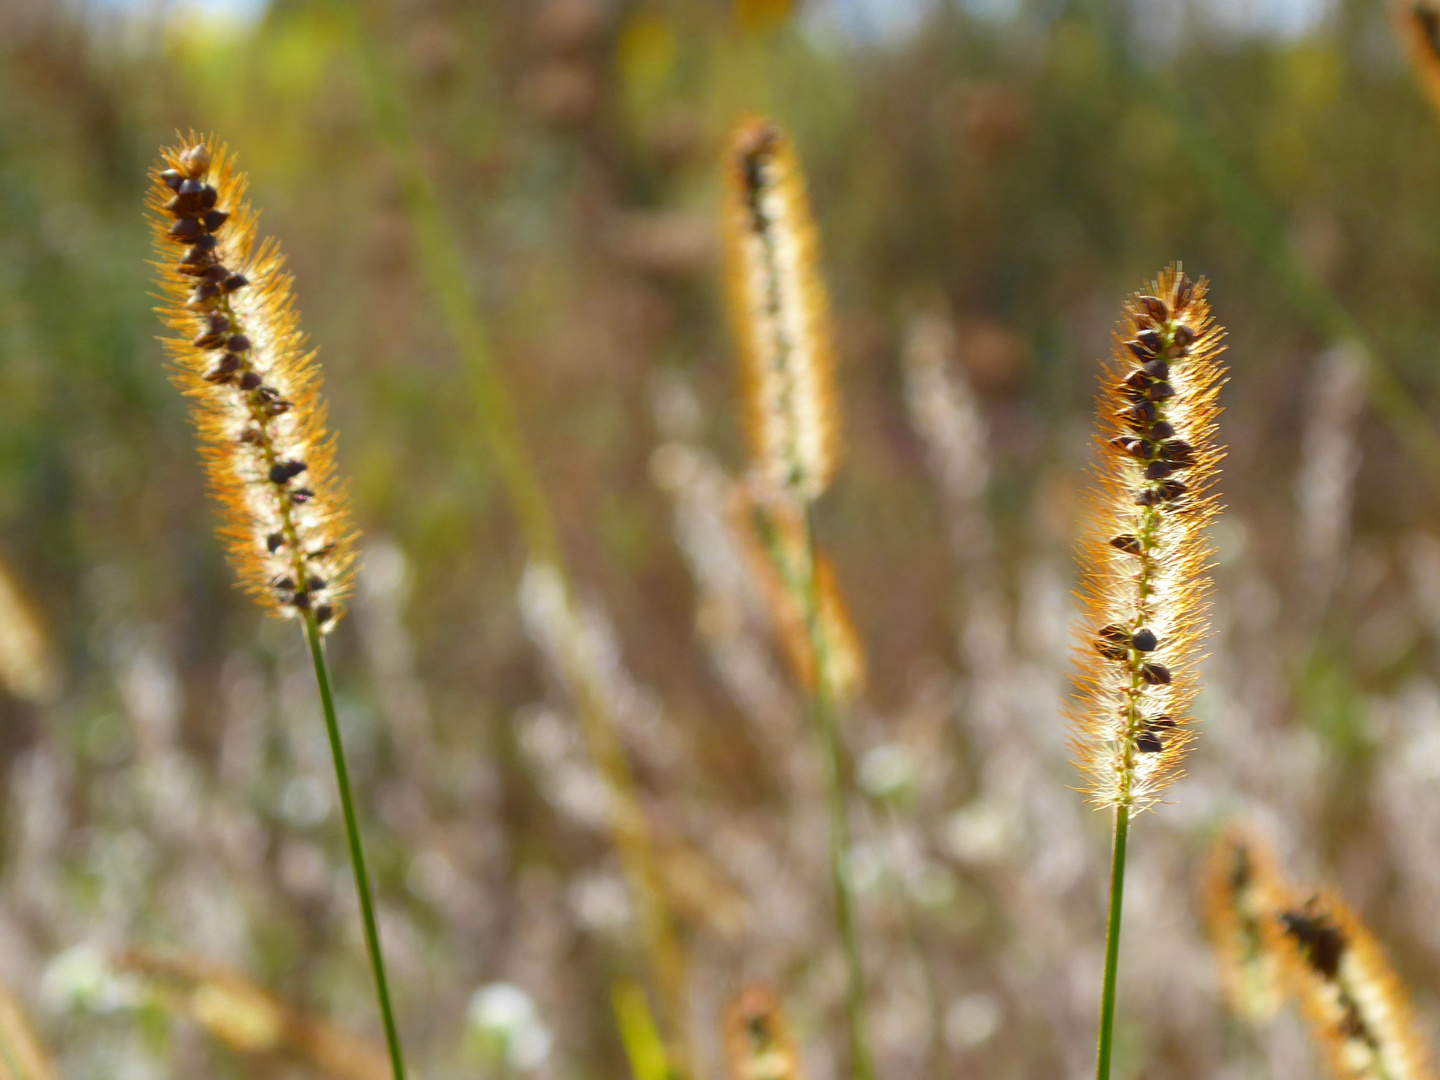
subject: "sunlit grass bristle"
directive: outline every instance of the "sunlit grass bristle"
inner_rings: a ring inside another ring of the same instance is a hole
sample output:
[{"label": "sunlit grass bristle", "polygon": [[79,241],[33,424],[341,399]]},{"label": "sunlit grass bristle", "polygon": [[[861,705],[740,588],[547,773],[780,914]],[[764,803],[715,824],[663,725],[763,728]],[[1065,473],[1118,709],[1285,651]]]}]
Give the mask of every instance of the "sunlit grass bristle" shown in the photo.
[{"label": "sunlit grass bristle", "polygon": [[1339,1080],[1433,1080],[1436,1076],[1430,1051],[1423,1038],[1407,992],[1382,949],[1357,916],[1335,896],[1320,891],[1302,902],[1292,902],[1270,920],[1266,928],[1283,965],[1291,988],[1323,1050],[1331,1074]]},{"label": "sunlit grass bristle", "polygon": [[1226,998],[1236,1013],[1253,1022],[1268,1020],[1277,1014],[1284,1002],[1282,975],[1277,956],[1266,934],[1267,920],[1273,920],[1288,899],[1269,848],[1249,829],[1233,825],[1218,835],[1211,845],[1205,865],[1203,895],[1207,928],[1217,960]]},{"label": "sunlit grass bristle", "polygon": [[1440,3],[1435,0],[1394,0],[1394,12],[1398,30],[1408,52],[1417,77],[1434,108],[1440,113]]},{"label": "sunlit grass bristle", "polygon": [[752,461],[777,485],[789,488],[802,500],[813,499],[826,489],[834,474],[840,453],[833,350],[827,297],[818,266],[818,240],[799,163],[788,137],[771,122],[752,118],[741,123],[732,135],[726,170],[725,236],[730,290],[730,311],[741,362],[741,378]]},{"label": "sunlit grass bristle", "polygon": [[1205,280],[1193,281],[1173,267],[1127,303],[1110,358],[1103,366],[1097,398],[1096,466],[1086,509],[1087,529],[1078,549],[1083,638],[1076,643],[1076,696],[1071,708],[1072,748],[1089,796],[1096,804],[1142,809],[1152,806],[1176,777],[1193,738],[1188,708],[1196,692],[1200,644],[1205,632],[1208,549],[1204,530],[1219,508],[1213,490],[1223,450],[1214,443],[1224,369],[1218,360],[1223,332],[1211,317]]},{"label": "sunlit grass bristle", "polygon": [[269,610],[285,617],[312,611],[322,631],[336,624],[350,589],[354,541],[344,486],[334,476],[335,439],[327,431],[318,364],[301,333],[283,257],[274,240],[256,241],[256,214],[245,198],[247,182],[225,145],[193,134],[162,153],[162,162],[151,172],[148,202],[155,244],[161,320],[172,333],[164,342],[176,382],[189,397],[211,488],[223,510],[223,536],[241,583]]},{"label": "sunlit grass bristle", "polygon": [[[755,476],[734,486],[730,518],[751,574],[759,588],[779,642],[799,684],[812,693],[817,675],[816,652],[807,620],[805,597],[810,556],[809,542],[802,510],[786,492],[774,489],[763,477]],[[824,635],[827,687],[837,701],[851,701],[863,688],[866,674],[864,652],[839,586],[833,565],[823,552],[816,552],[814,571],[819,632]]]},{"label": "sunlit grass bristle", "polygon": [[727,1011],[725,1023],[725,1041],[729,1080],[801,1080],[802,1074],[798,1055],[783,1004],[768,987],[753,983],[736,995]]}]

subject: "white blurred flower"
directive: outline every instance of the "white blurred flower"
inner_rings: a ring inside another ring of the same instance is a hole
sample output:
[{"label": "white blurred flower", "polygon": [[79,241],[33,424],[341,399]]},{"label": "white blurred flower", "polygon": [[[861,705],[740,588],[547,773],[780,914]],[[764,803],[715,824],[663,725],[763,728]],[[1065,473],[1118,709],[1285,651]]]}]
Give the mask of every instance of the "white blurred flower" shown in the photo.
[{"label": "white blurred flower", "polygon": [[994,997],[983,993],[974,993],[957,999],[947,1008],[944,1024],[946,1042],[954,1049],[959,1050],[975,1047],[989,1040],[1000,1027],[1003,1017],[1001,1006]]},{"label": "white blurred flower", "polygon": [[492,1061],[502,1062],[510,1068],[525,1071],[538,1067],[548,1055],[552,1046],[552,1036],[542,1021],[532,1000],[524,990],[512,984],[500,982],[487,985],[479,989],[472,997],[467,1010],[467,1026],[470,1034],[479,1044],[482,1053]]},{"label": "white blurred flower", "polygon": [[896,802],[903,801],[914,793],[917,785],[918,771],[914,756],[908,748],[902,744],[893,742],[880,745],[865,753],[859,765],[857,778],[862,789],[876,800]]},{"label": "white blurred flower", "polygon": [[45,967],[41,977],[39,993],[43,1006],[54,1013],[85,1011],[97,1013],[110,1013],[134,1007],[144,999],[143,989],[134,978],[115,972],[108,963],[104,953],[93,944],[80,944],[54,956]]}]

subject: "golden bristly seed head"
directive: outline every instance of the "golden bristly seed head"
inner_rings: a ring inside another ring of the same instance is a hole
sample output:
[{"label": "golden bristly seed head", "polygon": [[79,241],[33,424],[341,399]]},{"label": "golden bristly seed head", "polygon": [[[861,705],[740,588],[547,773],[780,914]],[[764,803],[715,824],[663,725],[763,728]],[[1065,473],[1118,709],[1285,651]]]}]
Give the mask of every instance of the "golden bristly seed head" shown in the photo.
[{"label": "golden bristly seed head", "polygon": [[1409,54],[1417,77],[1434,107],[1440,111],[1440,3],[1435,0],[1392,0],[1398,32]]},{"label": "golden bristly seed head", "polygon": [[272,611],[283,616],[311,613],[322,630],[331,628],[342,613],[354,558],[346,495],[333,478],[334,439],[326,432],[318,365],[300,333],[284,261],[274,242],[255,243],[255,214],[244,198],[246,182],[224,145],[193,136],[162,152],[163,164],[153,171],[149,199],[163,300],[158,312],[173,335],[165,340],[177,383],[192,400],[192,416],[203,445],[202,454],[213,492],[224,510],[224,536],[242,583]]},{"label": "golden bristly seed head", "polygon": [[1334,1076],[1343,1080],[1435,1080],[1431,1054],[1422,1037],[1406,991],[1381,948],[1356,915],[1337,898],[1322,891],[1275,914],[1268,922],[1267,932],[1286,969],[1292,993],[1297,996]]},{"label": "golden bristly seed head", "polygon": [[727,1011],[725,1027],[727,1064],[730,1080],[801,1080],[802,1074],[798,1056],[783,1005],[769,987],[753,983],[736,995]]},{"label": "golden bristly seed head", "polygon": [[839,436],[834,377],[834,356],[827,298],[818,267],[818,242],[798,161],[788,138],[777,126],[758,118],[742,122],[731,137],[727,167],[724,223],[732,323],[739,352],[747,428],[754,464],[777,485],[788,488],[802,501],[813,500],[827,488],[838,464]]},{"label": "golden bristly seed head", "polygon": [[1264,927],[1288,904],[1288,896],[1269,849],[1249,828],[1234,824],[1219,834],[1211,845],[1205,865],[1203,895],[1207,929],[1218,963],[1224,991],[1231,1008],[1252,1022],[1270,1019],[1278,1012],[1284,1000],[1282,975],[1275,952],[1269,945]]},{"label": "golden bristly seed head", "polygon": [[1205,286],[1172,267],[1128,303],[1111,358],[1104,366],[1097,402],[1097,479],[1087,499],[1087,533],[1078,550],[1086,637],[1077,649],[1076,701],[1071,711],[1074,750],[1093,802],[1142,809],[1151,806],[1177,774],[1192,737],[1186,711],[1195,693],[1194,662],[1204,627],[1207,550],[1202,532],[1218,509],[1211,493],[1222,452],[1214,445],[1219,389],[1225,374],[1217,359],[1223,331],[1212,322]]}]

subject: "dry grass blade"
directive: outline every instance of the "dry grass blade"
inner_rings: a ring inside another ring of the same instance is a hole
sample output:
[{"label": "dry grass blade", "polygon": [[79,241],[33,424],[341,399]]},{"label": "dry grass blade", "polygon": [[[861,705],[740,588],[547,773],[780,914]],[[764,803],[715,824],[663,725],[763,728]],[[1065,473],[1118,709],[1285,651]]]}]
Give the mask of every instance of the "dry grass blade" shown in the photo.
[{"label": "dry grass blade", "polygon": [[59,1080],[59,1076],[19,1002],[6,986],[0,985],[0,1080]]},{"label": "dry grass blade", "polygon": [[157,999],[175,1014],[186,1016],[232,1050],[247,1055],[286,1054],[337,1080],[386,1080],[391,1074],[384,1050],[291,1007],[245,976],[186,957],[162,956],[139,948],[119,956],[116,967],[145,977]]}]

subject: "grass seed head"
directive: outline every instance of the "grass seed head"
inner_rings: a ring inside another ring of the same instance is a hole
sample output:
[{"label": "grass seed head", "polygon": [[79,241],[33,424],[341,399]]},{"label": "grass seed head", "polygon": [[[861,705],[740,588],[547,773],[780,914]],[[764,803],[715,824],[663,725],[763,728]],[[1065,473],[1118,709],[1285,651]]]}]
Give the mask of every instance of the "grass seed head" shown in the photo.
[{"label": "grass seed head", "polygon": [[799,164],[788,137],[776,126],[758,118],[742,122],[732,136],[727,163],[724,227],[730,288],[730,309],[740,359],[747,428],[754,463],[773,481],[807,502],[819,496],[833,478],[840,452],[833,351],[827,297],[818,268],[818,241]]},{"label": "grass seed head", "polygon": [[1193,281],[1173,266],[1127,304],[1110,359],[1103,364],[1097,401],[1096,467],[1087,503],[1087,531],[1078,548],[1082,638],[1077,644],[1076,695],[1071,707],[1072,749],[1092,802],[1143,810],[1153,805],[1177,775],[1192,738],[1187,710],[1195,694],[1199,644],[1205,632],[1208,550],[1203,531],[1219,509],[1212,492],[1222,451],[1214,441],[1224,369],[1218,360],[1223,332],[1211,319],[1205,280]]},{"label": "grass seed head", "polygon": [[1269,848],[1247,827],[1232,825],[1219,834],[1211,845],[1204,869],[1203,895],[1206,924],[1217,959],[1225,995],[1233,1011],[1254,1023],[1274,1018],[1284,1002],[1283,983],[1278,959],[1265,930],[1290,900]]},{"label": "grass seed head", "polygon": [[190,399],[211,489],[223,509],[222,534],[241,582],[269,611],[285,617],[311,611],[323,631],[337,623],[350,589],[354,541],[345,489],[334,478],[334,438],[327,431],[318,364],[301,333],[283,257],[273,240],[256,243],[256,215],[245,198],[247,181],[223,143],[194,135],[165,150],[152,174],[148,199],[162,302],[157,311],[171,333],[164,341],[176,383]]},{"label": "grass seed head", "polygon": [[730,1080],[802,1080],[799,1059],[783,1004],[769,988],[760,984],[752,984],[741,991],[732,1001],[727,1011],[725,1026],[726,1053]]},{"label": "grass seed head", "polygon": [[1406,991],[1380,946],[1356,915],[1336,897],[1320,892],[1301,902],[1292,902],[1268,920],[1267,929],[1275,952],[1280,956],[1290,986],[1323,1049],[1331,1074],[1342,1080],[1436,1080],[1430,1053],[1421,1035]]}]

